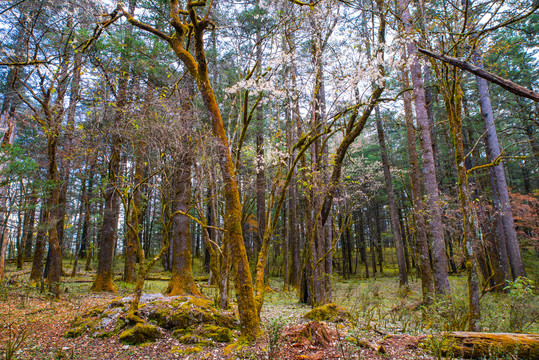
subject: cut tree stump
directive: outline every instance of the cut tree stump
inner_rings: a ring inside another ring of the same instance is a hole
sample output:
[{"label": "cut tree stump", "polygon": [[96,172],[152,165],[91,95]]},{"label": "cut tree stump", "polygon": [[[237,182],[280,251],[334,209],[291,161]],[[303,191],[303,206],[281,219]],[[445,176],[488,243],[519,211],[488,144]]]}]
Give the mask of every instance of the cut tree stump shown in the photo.
[{"label": "cut tree stump", "polygon": [[460,356],[466,358],[473,358],[509,355],[515,355],[522,359],[539,359],[539,334],[494,333],[458,332],[451,332],[443,334],[446,342],[447,340],[447,349],[444,349],[446,355]]}]

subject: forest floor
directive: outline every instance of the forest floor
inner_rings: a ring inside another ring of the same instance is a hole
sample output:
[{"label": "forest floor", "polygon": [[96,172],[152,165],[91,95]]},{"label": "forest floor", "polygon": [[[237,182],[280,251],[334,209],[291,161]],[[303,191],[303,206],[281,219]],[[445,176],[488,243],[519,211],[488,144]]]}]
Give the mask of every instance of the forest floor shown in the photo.
[{"label": "forest floor", "polygon": [[[282,291],[282,282],[271,278],[270,283],[275,292],[267,294],[263,308],[262,321],[265,333],[255,342],[225,355],[225,343],[203,348],[202,352],[194,354],[185,354],[186,345],[181,344],[168,331],[156,342],[140,346],[123,345],[116,336],[105,339],[94,338],[87,335],[72,339],[63,337],[75,317],[94,307],[100,307],[116,298],[129,295],[133,287],[119,281],[119,294],[93,294],[89,292],[92,273],[85,273],[74,278],[66,277],[62,282],[63,293],[59,301],[26,284],[21,280],[28,277],[28,270],[10,272],[8,285],[0,288],[0,354],[3,359],[7,346],[21,340],[12,359],[242,359],[430,359],[441,358],[441,344],[436,341],[423,341],[423,347],[418,346],[418,341],[444,330],[458,330],[465,307],[458,303],[449,308],[428,314],[417,307],[421,292],[418,280],[413,280],[406,294],[399,290],[396,277],[390,276],[364,280],[358,279],[335,281],[334,301],[349,310],[357,321],[351,324],[325,322],[315,325],[323,328],[324,335],[317,341],[302,341],[296,336],[310,322],[302,317],[311,308],[298,303],[295,291],[288,294]],[[161,293],[166,287],[165,274],[155,272],[150,277],[159,279],[147,281],[144,293]],[[380,354],[371,349],[359,346],[348,340],[352,338],[365,340],[374,345],[383,346],[387,354]],[[463,277],[451,278],[454,291],[460,294],[463,284]],[[213,288],[200,283],[203,293],[211,299],[215,296]],[[537,320],[527,328],[536,331]]]}]

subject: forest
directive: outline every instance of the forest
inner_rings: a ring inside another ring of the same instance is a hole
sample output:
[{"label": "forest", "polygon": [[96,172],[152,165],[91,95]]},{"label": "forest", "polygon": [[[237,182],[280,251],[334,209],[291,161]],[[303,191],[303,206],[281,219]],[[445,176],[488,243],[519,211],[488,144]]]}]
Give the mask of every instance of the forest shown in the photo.
[{"label": "forest", "polygon": [[539,143],[539,0],[0,0],[0,352],[2,359],[521,359],[539,359]]}]

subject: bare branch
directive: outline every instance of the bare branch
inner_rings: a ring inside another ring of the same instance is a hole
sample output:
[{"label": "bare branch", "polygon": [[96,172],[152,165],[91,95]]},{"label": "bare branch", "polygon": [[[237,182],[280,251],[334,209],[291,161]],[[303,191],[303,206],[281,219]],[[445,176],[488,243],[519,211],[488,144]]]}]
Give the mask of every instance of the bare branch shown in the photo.
[{"label": "bare branch", "polygon": [[539,93],[512,82],[509,80],[489,72],[466,61],[433,52],[429,50],[417,47],[419,52],[433,58],[444,62],[464,70],[485,79],[490,82],[494,83],[511,92],[519,96],[525,97],[533,100],[539,102]]},{"label": "bare branch", "polygon": [[2,62],[1,61],[0,66],[26,66],[33,65],[44,64],[50,62],[50,60],[40,60],[35,59],[35,60],[18,61],[12,62]]}]

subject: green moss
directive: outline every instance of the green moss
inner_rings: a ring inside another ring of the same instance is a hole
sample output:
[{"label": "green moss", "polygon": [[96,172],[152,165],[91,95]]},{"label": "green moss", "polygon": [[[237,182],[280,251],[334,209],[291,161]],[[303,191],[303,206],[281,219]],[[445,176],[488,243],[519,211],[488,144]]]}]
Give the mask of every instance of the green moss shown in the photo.
[{"label": "green moss", "polygon": [[206,298],[191,296],[181,296],[174,300],[170,303],[172,307],[177,308],[182,308],[187,309],[193,306],[202,309],[209,309],[216,310],[212,306],[212,301]]},{"label": "green moss", "polygon": [[198,353],[202,351],[202,348],[198,346],[194,346],[185,348],[181,348],[176,346],[174,346],[171,351],[171,353],[176,354],[185,355]]},{"label": "green moss", "polygon": [[120,300],[114,300],[108,305],[110,309],[111,308],[116,308],[120,307],[123,308],[125,304],[125,303]]},{"label": "green moss", "polygon": [[187,335],[191,333],[192,332],[188,329],[177,329],[173,331],[171,335],[176,338],[179,338],[185,335]]},{"label": "green moss", "polygon": [[250,342],[247,338],[243,337],[239,337],[234,343],[232,343],[224,348],[223,354],[228,356],[234,352],[239,352],[248,346],[249,346]]},{"label": "green moss", "polygon": [[205,323],[214,324],[225,327],[231,328],[235,327],[236,321],[235,317],[229,314],[222,314],[212,306],[212,301],[204,298],[190,296],[181,296],[169,303],[173,308],[155,308],[150,311],[148,318],[154,321],[160,326],[167,329],[177,328],[182,329],[195,325]]},{"label": "green moss", "polygon": [[110,318],[114,317],[117,313],[118,312],[111,310],[107,310],[109,311],[104,311],[99,317],[99,319]]},{"label": "green moss", "polygon": [[187,335],[180,336],[178,339],[179,342],[185,344],[196,344],[203,340],[199,336],[192,334],[185,334]]},{"label": "green moss", "polygon": [[144,323],[144,320],[134,312],[129,312],[126,317],[126,319],[129,323],[133,324]]},{"label": "green moss", "polygon": [[161,327],[166,329],[170,329],[174,327],[173,323],[169,322],[169,318],[171,313],[171,309],[167,308],[155,308],[148,314],[148,319],[151,320],[155,321],[155,323]]},{"label": "green moss", "polygon": [[330,303],[325,305],[315,308],[311,310],[304,315],[304,318],[316,321],[330,321],[337,322],[352,321],[352,317],[348,311],[342,307],[333,303]]},{"label": "green moss", "polygon": [[93,331],[95,327],[96,320],[92,319],[82,318],[76,318],[72,324],[70,328],[64,335],[65,338],[74,338],[82,336],[84,333]]},{"label": "green moss", "polygon": [[93,309],[92,309],[83,314],[82,317],[86,318],[90,317],[94,317],[99,316],[104,312],[104,310],[100,308],[95,308]]},{"label": "green moss", "polygon": [[115,327],[111,330],[106,330],[99,333],[94,337],[100,338],[104,338],[103,339],[112,337],[120,333],[123,328],[125,328],[126,324],[125,320],[119,319],[121,320],[118,320]]},{"label": "green moss", "polygon": [[205,337],[217,342],[232,342],[234,338],[232,330],[228,328],[212,325],[206,325],[203,330],[201,334]]},{"label": "green moss", "polygon": [[79,327],[75,327],[68,330],[64,335],[65,338],[75,338],[79,337],[85,333],[88,329],[86,327],[82,326],[77,326]]},{"label": "green moss", "polygon": [[148,324],[137,323],[134,327],[124,331],[120,334],[119,338],[121,342],[128,344],[136,345],[152,341],[154,341],[160,337],[161,335],[160,331],[155,326]]}]

